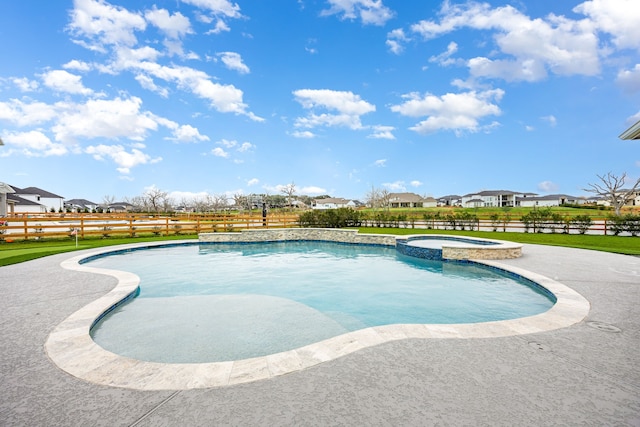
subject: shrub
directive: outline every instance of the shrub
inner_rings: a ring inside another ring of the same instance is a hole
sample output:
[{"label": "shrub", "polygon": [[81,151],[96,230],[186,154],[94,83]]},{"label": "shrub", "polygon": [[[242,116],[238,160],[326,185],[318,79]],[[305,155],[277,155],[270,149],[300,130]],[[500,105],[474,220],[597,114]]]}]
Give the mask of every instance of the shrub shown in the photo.
[{"label": "shrub", "polygon": [[591,217],[588,215],[579,215],[574,217],[570,221],[570,223],[573,227],[577,228],[580,234],[585,234],[591,226],[593,222]]}]

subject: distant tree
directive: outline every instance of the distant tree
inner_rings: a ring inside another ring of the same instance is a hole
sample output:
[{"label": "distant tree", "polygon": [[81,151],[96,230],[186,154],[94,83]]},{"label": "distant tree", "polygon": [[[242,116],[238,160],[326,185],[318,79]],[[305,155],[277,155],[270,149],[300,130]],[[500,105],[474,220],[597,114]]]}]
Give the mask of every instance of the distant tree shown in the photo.
[{"label": "distant tree", "polygon": [[383,189],[379,191],[379,198],[381,205],[385,207],[387,211],[390,209],[390,193],[387,189]]},{"label": "distant tree", "polygon": [[286,185],[282,187],[281,191],[287,198],[287,202],[290,210],[292,210],[292,199],[296,192],[296,186],[294,182],[292,181],[291,183]]},{"label": "distant tree", "polygon": [[376,208],[380,206],[380,190],[375,188],[372,184],[371,190],[366,194],[366,202],[371,208],[375,210]]},{"label": "distant tree", "polygon": [[163,191],[154,186],[153,186],[146,190],[142,197],[143,197],[145,206],[149,210],[155,212],[159,212],[162,208],[166,208],[168,201],[168,193],[165,191]]},{"label": "distant tree", "polygon": [[102,203],[103,201],[103,207],[105,211],[109,208],[109,206],[113,204],[115,201],[115,196],[111,195],[104,195],[103,198]]},{"label": "distant tree", "polygon": [[590,183],[588,188],[583,190],[585,191],[593,193],[608,199],[614,209],[616,216],[620,216],[621,208],[633,197],[640,186],[640,177],[631,188],[623,189],[626,178],[626,172],[619,176],[617,176],[609,172],[605,175],[597,175],[601,182],[602,183]]}]

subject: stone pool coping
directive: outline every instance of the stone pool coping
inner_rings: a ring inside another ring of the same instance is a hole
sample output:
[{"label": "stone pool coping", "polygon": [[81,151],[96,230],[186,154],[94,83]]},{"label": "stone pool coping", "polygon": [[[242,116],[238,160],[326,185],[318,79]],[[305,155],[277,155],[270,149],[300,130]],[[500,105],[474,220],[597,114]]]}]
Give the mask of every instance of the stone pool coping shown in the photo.
[{"label": "stone pool coping", "polygon": [[179,363],[173,364],[141,361],[121,356],[105,350],[93,341],[89,333],[96,319],[126,298],[137,292],[139,279],[136,275],[128,272],[89,267],[79,263],[83,259],[116,250],[160,246],[180,242],[163,242],[155,244],[134,244],[108,248],[63,260],[61,266],[67,269],[114,276],[118,282],[113,290],[72,314],[55,328],[48,337],[45,346],[48,356],[59,368],[76,377],[96,384],[140,390],[182,390],[200,388],[221,387],[266,379],[302,370],[321,363],[336,359],[362,349],[391,341],[407,339],[458,339],[503,337],[548,331],[570,326],[581,321],[587,316],[590,306],[586,299],[570,288],[545,276],[522,269],[486,260],[476,262],[505,270],[536,282],[554,294],[557,300],[553,307],[544,313],[519,319],[469,324],[402,324],[373,327],[348,333],[299,348],[266,356],[233,361],[206,363]]}]

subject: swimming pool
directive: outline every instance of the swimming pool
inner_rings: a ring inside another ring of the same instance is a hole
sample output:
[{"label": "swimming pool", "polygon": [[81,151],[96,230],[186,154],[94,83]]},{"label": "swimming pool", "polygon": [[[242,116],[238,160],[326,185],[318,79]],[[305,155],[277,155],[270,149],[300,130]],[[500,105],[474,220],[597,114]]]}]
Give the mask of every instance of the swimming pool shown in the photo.
[{"label": "swimming pool", "polygon": [[378,245],[359,245],[312,241],[293,242],[192,244],[172,245],[150,249],[118,252],[109,256],[101,255],[84,264],[96,268],[105,268],[133,272],[141,278],[139,295],[132,301],[116,308],[94,325],[91,336],[99,345],[118,354],[146,361],[179,363],[215,362],[263,356],[294,349],[357,330],[390,324],[449,324],[497,321],[531,316],[547,311],[556,301],[552,294],[530,281],[503,271],[478,264],[427,260],[404,255],[393,247]]}]

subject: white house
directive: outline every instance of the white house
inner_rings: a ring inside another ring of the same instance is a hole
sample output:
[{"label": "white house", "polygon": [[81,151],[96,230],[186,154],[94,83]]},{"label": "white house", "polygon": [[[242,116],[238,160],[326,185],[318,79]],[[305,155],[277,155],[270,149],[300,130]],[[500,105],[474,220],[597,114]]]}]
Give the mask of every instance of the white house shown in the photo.
[{"label": "white house", "polygon": [[394,208],[408,208],[429,207],[433,207],[437,206],[437,202],[433,197],[424,198],[414,193],[389,193],[388,199],[389,207]]},{"label": "white house", "polygon": [[490,191],[483,191],[462,196],[461,201],[461,205],[468,208],[481,207],[511,207],[520,206],[520,203],[526,198],[536,196],[538,195],[534,193],[520,193],[507,190],[494,190]]},{"label": "white house", "polygon": [[326,198],[324,199],[319,199],[315,200],[313,205],[313,209],[335,209],[347,207],[354,208],[357,206],[355,201],[341,198]]},{"label": "white house", "polygon": [[562,194],[555,194],[551,195],[541,196],[517,197],[516,200],[517,205],[523,207],[548,207],[559,206],[563,204],[583,204],[586,199]]},{"label": "white house", "polygon": [[94,202],[84,199],[72,199],[64,202],[65,209],[69,209],[77,212],[81,212],[86,210],[93,211],[97,209],[100,205]]},{"label": "white house", "polygon": [[447,195],[441,197],[437,199],[437,206],[460,206],[462,203],[462,196],[456,195]]},{"label": "white house", "polygon": [[[64,198],[55,194],[49,192],[36,187],[19,188],[11,185],[15,192],[13,195],[18,197],[15,207],[16,211],[27,209],[25,212],[46,212],[53,211],[57,212],[63,209],[64,205]],[[22,204],[19,199],[23,199],[44,207],[42,208],[36,208],[35,205],[26,204]]]}]

